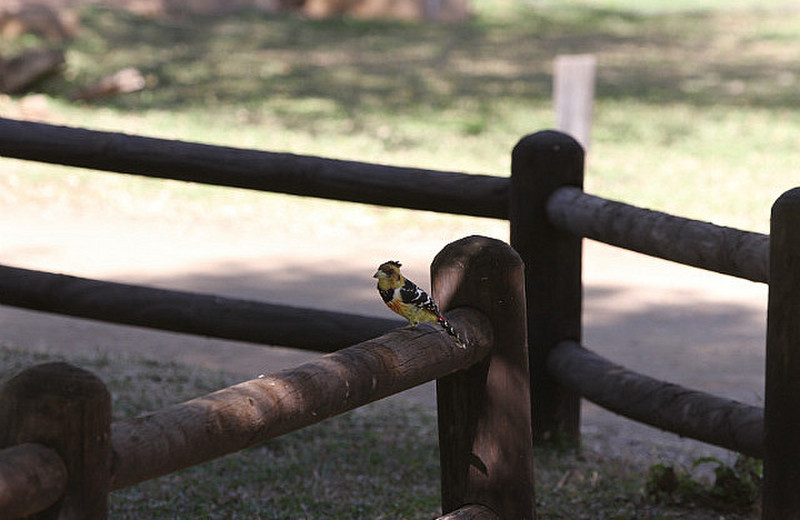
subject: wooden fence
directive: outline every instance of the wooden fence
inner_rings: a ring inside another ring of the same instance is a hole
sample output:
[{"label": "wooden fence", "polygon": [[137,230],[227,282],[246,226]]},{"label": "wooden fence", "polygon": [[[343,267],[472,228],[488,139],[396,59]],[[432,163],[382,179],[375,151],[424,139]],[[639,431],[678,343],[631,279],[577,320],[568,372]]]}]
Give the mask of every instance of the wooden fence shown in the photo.
[{"label": "wooden fence", "polygon": [[515,518],[534,518],[533,468],[525,322],[524,269],[521,259],[509,246],[497,240],[471,236],[446,247],[431,265],[434,291],[468,344],[462,349],[436,327],[403,328],[321,357],[317,360],[132,419],[110,423],[111,400],[103,383],[89,372],[63,363],[42,364],[23,371],[6,385],[0,398],[0,447],[7,447],[0,452],[0,518],[15,518],[43,511],[38,518],[95,519],[106,518],[108,493],[246,448],[431,380],[437,379],[442,481],[443,518]]},{"label": "wooden fence", "polygon": [[[506,219],[510,220],[510,243],[523,260],[530,375],[530,400],[519,391],[514,394],[530,403],[533,439],[579,442],[579,403],[582,396],[625,416],[696,439],[765,459],[763,519],[800,519],[800,496],[795,489],[800,473],[800,445],[793,439],[800,426],[800,349],[800,297],[800,189],[787,192],[773,206],[771,236],[732,229],[643,209],[589,195],[582,191],[584,154],[579,144],[567,135],[547,130],[523,138],[513,150],[511,178],[395,167],[203,145],[0,119],[0,155],[126,173],[407,208]],[[586,237],[683,264],[770,284],[767,343],[766,400],[764,409],[684,388],[623,369],[584,348],[581,343],[582,284],[581,279],[581,242]],[[124,285],[6,267],[0,268],[0,303],[102,320],[236,339],[332,351],[357,341],[367,340],[396,326],[397,322]],[[448,474],[472,474],[465,458],[443,456],[443,482]],[[464,486],[443,487],[445,512],[461,506]],[[326,324],[325,332],[311,338],[301,324],[312,318]],[[440,425],[443,418],[442,400],[455,395],[441,379],[439,385]],[[53,455],[36,446],[30,457],[51,461]],[[456,312],[459,326],[467,327],[471,320]],[[434,276],[434,292],[445,301],[438,283]],[[464,448],[457,443],[442,443],[442,447]],[[472,369],[448,377],[466,377]]]}]

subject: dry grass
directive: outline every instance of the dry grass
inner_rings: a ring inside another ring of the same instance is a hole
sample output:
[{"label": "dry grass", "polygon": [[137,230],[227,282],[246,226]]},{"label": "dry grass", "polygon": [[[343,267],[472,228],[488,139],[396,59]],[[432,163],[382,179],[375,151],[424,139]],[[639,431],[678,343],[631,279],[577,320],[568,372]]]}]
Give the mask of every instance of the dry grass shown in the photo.
[{"label": "dry grass", "polygon": [[[440,515],[436,417],[429,411],[396,401],[391,404],[379,402],[232,455],[111,494],[110,518],[116,520],[147,518],[158,519],[343,519],[430,519]],[[756,512],[705,509],[693,503],[655,503],[644,496],[646,465],[591,453],[577,454],[540,450],[536,451],[537,509],[540,519],[639,519],[740,520],[757,518]],[[232,375],[171,363],[157,363],[132,357],[98,357],[65,359],[95,373],[110,387],[115,421],[180,402],[237,382]],[[10,350],[0,346],[0,384],[25,367],[65,357]]]}]

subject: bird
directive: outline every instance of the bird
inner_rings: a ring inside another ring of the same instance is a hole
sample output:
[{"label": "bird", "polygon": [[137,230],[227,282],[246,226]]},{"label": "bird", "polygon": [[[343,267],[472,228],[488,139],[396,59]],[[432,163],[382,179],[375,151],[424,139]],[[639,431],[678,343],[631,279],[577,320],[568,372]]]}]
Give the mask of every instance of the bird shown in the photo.
[{"label": "bird", "polygon": [[389,309],[402,316],[408,320],[410,327],[415,328],[419,322],[434,322],[439,324],[449,335],[453,337],[461,348],[465,348],[465,343],[456,331],[444,316],[432,298],[423,290],[413,282],[405,278],[400,271],[401,263],[396,261],[387,261],[379,266],[373,277],[377,279],[377,289],[382,299]]}]

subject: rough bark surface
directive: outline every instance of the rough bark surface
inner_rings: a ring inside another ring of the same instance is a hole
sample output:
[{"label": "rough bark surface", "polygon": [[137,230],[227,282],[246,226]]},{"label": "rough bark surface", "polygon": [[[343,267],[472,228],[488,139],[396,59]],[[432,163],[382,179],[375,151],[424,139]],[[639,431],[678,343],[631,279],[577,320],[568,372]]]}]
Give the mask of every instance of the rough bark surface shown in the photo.
[{"label": "rough bark surface", "polygon": [[555,225],[574,234],[652,256],[758,282],[769,282],[769,235],[749,232],[645,209],[587,194],[577,188],[562,188],[554,192],[547,204],[548,216]]},{"label": "rough bark surface", "polygon": [[421,325],[416,329],[401,329],[284,371],[242,383],[165,409],[112,424],[113,463],[111,488],[119,489],[231,453],[314,423],[472,365],[485,357],[492,344],[491,323],[481,314],[471,309],[455,309],[447,317],[467,341],[467,348],[461,348],[443,331],[431,325]]},{"label": "rough bark surface", "polygon": [[572,388],[587,399],[625,417],[688,437],[759,458],[764,457],[764,409],[748,405],[645,376],[615,364],[573,342],[561,342],[552,352],[548,364],[549,370],[564,384]]}]

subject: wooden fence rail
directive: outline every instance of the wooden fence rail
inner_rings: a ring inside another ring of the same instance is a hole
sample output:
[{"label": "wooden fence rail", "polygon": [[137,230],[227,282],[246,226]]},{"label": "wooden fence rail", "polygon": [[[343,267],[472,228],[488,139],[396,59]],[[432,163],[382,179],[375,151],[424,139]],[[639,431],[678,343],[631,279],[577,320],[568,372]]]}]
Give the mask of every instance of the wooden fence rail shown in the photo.
[{"label": "wooden fence rail", "polygon": [[3,518],[22,518],[45,509],[58,500],[66,490],[68,475],[66,466],[62,458],[53,450],[39,444],[25,443],[0,450],[0,510],[3,514]]},{"label": "wooden fence rail", "polygon": [[508,179],[502,177],[408,168],[209,145],[58,126],[0,118],[0,156],[153,177],[201,183],[388,206],[505,219],[508,215]]},{"label": "wooden fence rail", "polygon": [[103,321],[220,338],[328,352],[378,336],[401,325],[399,320],[377,318],[337,312],[294,307],[202,294],[102,281],[0,265],[0,304]]},{"label": "wooden fence rail", "polygon": [[587,399],[611,411],[645,424],[761,459],[764,455],[764,409],[748,405],[652,378],[621,367],[573,342],[565,341],[556,346],[551,352],[547,368],[563,384],[573,389]]},{"label": "wooden fence rail", "polygon": [[469,348],[460,349],[445,335],[430,327],[397,330],[287,370],[249,381],[152,413],[115,423],[112,427],[113,466],[111,473],[111,489],[120,489],[237,451],[337,415],[472,365],[486,356],[492,345],[490,322],[477,311],[470,309],[456,309],[450,313],[454,325],[468,338]]},{"label": "wooden fence rail", "polygon": [[[88,372],[60,363],[37,365],[10,379],[0,395],[0,449],[0,483],[0,518],[47,509],[46,518],[94,520],[105,518],[107,493],[236,451],[438,378],[443,508],[447,518],[534,519],[533,467],[525,321],[524,266],[518,255],[503,242],[481,237],[470,237],[451,244],[438,255],[432,267],[434,293],[467,343],[464,349],[438,328],[428,325],[397,330],[281,372],[235,385],[196,399],[138,417],[110,424],[110,401],[104,385]],[[28,471],[46,478],[45,493],[24,493],[15,477],[5,478],[21,455],[37,458]],[[5,498],[4,489],[15,490],[15,498]]]},{"label": "wooden fence rail", "polygon": [[645,209],[587,194],[578,188],[564,187],[553,192],[547,204],[548,217],[552,223],[571,233],[648,255],[753,281],[767,283],[769,279],[769,235],[749,232]]}]

